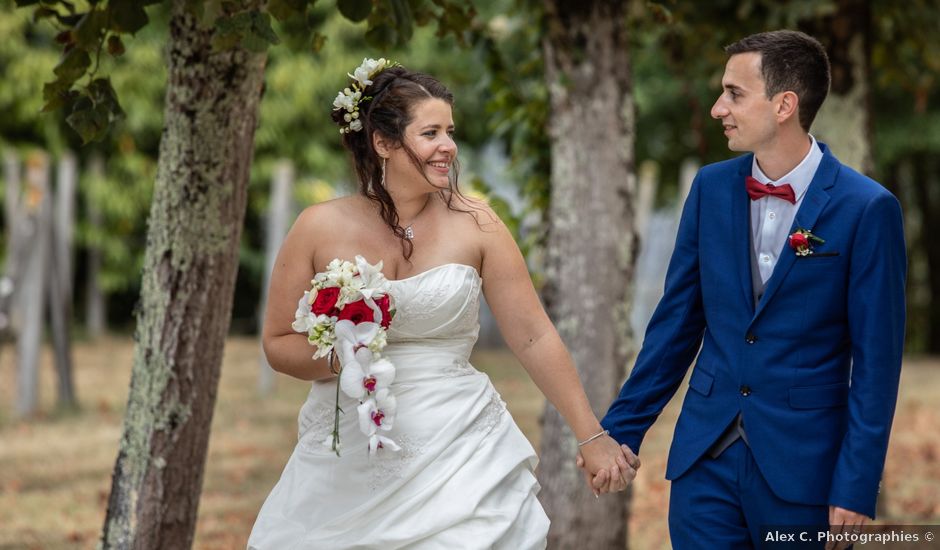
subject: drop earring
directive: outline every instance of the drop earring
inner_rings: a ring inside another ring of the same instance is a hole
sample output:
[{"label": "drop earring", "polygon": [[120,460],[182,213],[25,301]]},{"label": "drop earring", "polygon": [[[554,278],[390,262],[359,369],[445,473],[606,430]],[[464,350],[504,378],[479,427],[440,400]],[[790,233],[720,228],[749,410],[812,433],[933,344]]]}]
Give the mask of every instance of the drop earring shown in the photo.
[{"label": "drop earring", "polygon": [[381,178],[380,186],[384,188],[386,184],[386,170],[387,158],[383,157],[382,159],[382,163]]}]

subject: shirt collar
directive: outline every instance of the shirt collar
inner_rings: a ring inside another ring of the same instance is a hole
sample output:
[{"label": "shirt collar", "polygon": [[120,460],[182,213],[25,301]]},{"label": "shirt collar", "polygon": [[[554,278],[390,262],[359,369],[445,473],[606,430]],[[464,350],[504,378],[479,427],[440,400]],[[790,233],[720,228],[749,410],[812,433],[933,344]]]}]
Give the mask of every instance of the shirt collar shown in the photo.
[{"label": "shirt collar", "polygon": [[814,137],[810,133],[811,145],[809,151],[799,164],[788,173],[776,181],[772,180],[762,172],[759,166],[755,155],[752,161],[752,177],[765,184],[769,183],[778,184],[789,184],[793,189],[797,201],[799,201],[805,193],[808,188],[823,157],[823,154]]}]

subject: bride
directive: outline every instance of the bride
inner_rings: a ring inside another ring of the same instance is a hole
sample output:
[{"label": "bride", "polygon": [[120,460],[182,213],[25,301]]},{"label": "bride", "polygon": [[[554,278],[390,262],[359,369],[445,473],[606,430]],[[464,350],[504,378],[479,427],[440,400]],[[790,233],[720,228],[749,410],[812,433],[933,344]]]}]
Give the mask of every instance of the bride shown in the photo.
[{"label": "bride", "polygon": [[[360,182],[360,194],[310,206],[298,218],[281,247],[272,276],[263,332],[264,353],[275,370],[314,383],[299,415],[299,440],[280,478],[261,509],[247,544],[251,549],[434,548],[544,548],[549,522],[537,499],[536,456],[487,377],[466,361],[477,338],[480,293],[484,293],[506,342],[545,396],[555,405],[575,433],[588,475],[604,470],[611,490],[621,490],[636,475],[637,457],[605,434],[591,409],[569,355],[540,304],[522,256],[509,231],[485,203],[463,197],[457,187],[457,146],[453,137],[452,94],[433,77],[379,60],[365,60],[334,104],[333,116],[351,156]],[[291,327],[298,301],[314,276],[335,259],[351,260],[359,254],[372,264],[381,261],[396,311],[383,354],[397,370],[392,386],[398,402],[393,427],[388,433],[397,448],[381,448],[370,454],[368,439],[359,431],[354,398],[341,397],[339,405],[347,413],[340,416],[341,457],[323,443],[333,431],[337,379],[325,358],[312,360],[313,347]]]}]

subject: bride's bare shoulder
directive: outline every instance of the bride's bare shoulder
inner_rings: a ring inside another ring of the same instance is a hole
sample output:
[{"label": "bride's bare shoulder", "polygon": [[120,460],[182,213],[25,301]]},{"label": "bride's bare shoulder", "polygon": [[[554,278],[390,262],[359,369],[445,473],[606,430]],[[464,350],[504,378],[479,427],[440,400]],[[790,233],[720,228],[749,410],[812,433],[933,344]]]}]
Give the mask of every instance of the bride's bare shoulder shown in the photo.
[{"label": "bride's bare shoulder", "polygon": [[364,198],[358,195],[351,195],[333,199],[308,206],[301,212],[297,219],[296,224],[306,231],[329,232],[330,228],[335,228],[344,220],[348,221],[351,217],[360,215],[365,207]]},{"label": "bride's bare shoulder", "polygon": [[488,202],[483,198],[455,194],[451,199],[451,208],[455,210],[454,214],[459,214],[458,218],[463,218],[477,227],[477,229],[486,232],[490,232],[503,225],[502,221],[494,211]]}]

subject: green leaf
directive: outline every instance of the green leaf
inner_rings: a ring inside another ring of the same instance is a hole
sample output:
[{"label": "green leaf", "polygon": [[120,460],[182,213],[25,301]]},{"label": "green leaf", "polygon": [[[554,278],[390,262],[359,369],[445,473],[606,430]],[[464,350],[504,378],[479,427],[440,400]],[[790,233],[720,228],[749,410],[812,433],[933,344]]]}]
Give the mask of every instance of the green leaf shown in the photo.
[{"label": "green leaf", "polygon": [[111,29],[118,32],[134,34],[148,24],[149,19],[143,7],[140,3],[130,0],[113,0],[109,7],[110,15]]},{"label": "green leaf", "polygon": [[241,39],[241,46],[250,51],[257,53],[261,53],[266,51],[270,44],[265,38],[253,32],[249,32]]},{"label": "green leaf", "polygon": [[271,26],[271,18],[270,14],[258,11],[251,11],[252,33],[256,35],[269,44],[277,44],[281,42]]},{"label": "green leaf", "polygon": [[63,82],[59,80],[45,83],[43,87],[43,99],[45,102],[41,110],[43,112],[49,112],[60,108],[69,104],[78,96],[78,92],[70,89],[71,84]]},{"label": "green leaf", "polygon": [[96,49],[101,39],[101,35],[104,31],[105,18],[105,14],[98,10],[93,10],[85,14],[80,14],[81,18],[76,25],[74,30],[75,40],[78,47],[88,50]]},{"label": "green leaf", "polygon": [[46,7],[39,7],[34,11],[33,16],[33,22],[37,22],[41,19],[47,18],[54,17],[58,15],[56,11],[50,8]]},{"label": "green leaf", "polygon": [[105,114],[91,106],[85,107],[81,100],[86,98],[82,98],[75,102],[75,108],[71,114],[66,118],[66,122],[79,134],[85,144],[98,139],[102,137],[107,128],[107,118]]},{"label": "green leaf", "polygon": [[267,7],[268,12],[273,16],[280,21],[284,21],[290,18],[299,16],[303,14],[307,4],[306,0],[269,0]]},{"label": "green leaf", "polygon": [[36,4],[40,1],[38,0],[17,0],[15,1],[16,7],[24,7]]},{"label": "green leaf", "polygon": [[76,47],[71,49],[54,69],[54,73],[58,76],[60,80],[69,84],[69,85],[83,76],[90,65],[91,61],[89,54],[84,50]]},{"label": "green leaf", "polygon": [[397,31],[397,39],[401,42],[406,42],[410,40],[413,33],[413,18],[410,7],[407,0],[391,0],[392,8]]},{"label": "green leaf", "polygon": [[250,14],[246,12],[242,12],[230,17],[223,16],[216,19],[215,25],[217,30],[223,34],[240,33],[245,33],[249,32],[252,26],[252,19]]},{"label": "green leaf", "polygon": [[353,22],[360,22],[364,20],[370,15],[373,6],[371,0],[337,0],[337,7],[342,15]]},{"label": "green leaf", "polygon": [[376,49],[383,50],[389,49],[397,43],[397,32],[393,27],[385,23],[381,23],[370,29],[366,32],[365,37],[367,44]]}]

